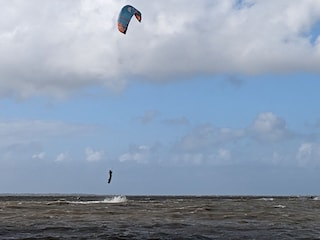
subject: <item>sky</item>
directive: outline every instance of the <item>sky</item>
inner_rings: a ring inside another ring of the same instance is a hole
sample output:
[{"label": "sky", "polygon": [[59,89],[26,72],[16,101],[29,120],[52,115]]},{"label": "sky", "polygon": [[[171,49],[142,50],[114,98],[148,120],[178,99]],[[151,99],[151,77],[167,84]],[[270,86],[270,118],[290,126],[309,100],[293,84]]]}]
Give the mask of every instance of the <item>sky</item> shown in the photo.
[{"label": "sky", "polygon": [[[54,0],[0,0],[0,193],[80,193],[114,195],[320,195],[319,183],[320,179],[320,80],[320,0],[172,0],[160,1],[138,0]],[[126,36],[117,30],[117,18],[122,7],[127,4],[133,5],[143,14],[141,23],[132,18]],[[111,184],[107,184],[109,168],[114,172]]]}]

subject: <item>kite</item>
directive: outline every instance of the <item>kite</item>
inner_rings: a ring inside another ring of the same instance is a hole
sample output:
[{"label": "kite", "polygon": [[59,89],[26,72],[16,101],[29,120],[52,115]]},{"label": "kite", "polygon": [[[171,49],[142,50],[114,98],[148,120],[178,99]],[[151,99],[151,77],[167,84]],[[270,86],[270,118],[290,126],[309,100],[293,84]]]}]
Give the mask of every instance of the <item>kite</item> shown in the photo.
[{"label": "kite", "polygon": [[132,6],[128,5],[125,5],[121,10],[118,19],[118,29],[121,33],[126,34],[130,20],[134,14],[136,18],[140,23],[141,21],[141,14],[137,9]]}]

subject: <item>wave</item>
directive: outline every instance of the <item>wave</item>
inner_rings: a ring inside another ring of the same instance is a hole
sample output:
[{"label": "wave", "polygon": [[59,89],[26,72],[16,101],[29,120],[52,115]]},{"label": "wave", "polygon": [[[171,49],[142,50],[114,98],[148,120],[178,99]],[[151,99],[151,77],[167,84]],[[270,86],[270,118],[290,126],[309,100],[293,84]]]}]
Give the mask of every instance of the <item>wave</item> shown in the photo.
[{"label": "wave", "polygon": [[87,201],[74,201],[68,203],[77,204],[101,204],[118,203],[122,203],[127,202],[127,200],[126,196],[122,196],[123,195],[119,196],[114,196],[110,198],[106,198],[103,200],[99,200],[93,201],[95,200]]},{"label": "wave", "polygon": [[272,197],[267,198],[269,197],[262,197],[264,198],[260,198],[259,200],[266,201],[274,201],[274,198]]},{"label": "wave", "polygon": [[286,208],[286,206],[279,204],[277,205],[275,205],[274,208]]},{"label": "wave", "polygon": [[126,196],[121,195],[119,196],[115,196],[107,198],[106,198],[103,200],[96,200],[80,201],[82,200],[76,201],[69,201],[62,199],[55,201],[46,203],[48,204],[46,205],[56,205],[73,204],[81,204],[85,205],[90,204],[110,204],[119,203],[123,203],[127,202],[127,200]]},{"label": "wave", "polygon": [[127,200],[126,196],[121,195],[119,196],[114,196],[111,198],[106,198],[102,201],[105,203],[122,203],[127,202]]}]

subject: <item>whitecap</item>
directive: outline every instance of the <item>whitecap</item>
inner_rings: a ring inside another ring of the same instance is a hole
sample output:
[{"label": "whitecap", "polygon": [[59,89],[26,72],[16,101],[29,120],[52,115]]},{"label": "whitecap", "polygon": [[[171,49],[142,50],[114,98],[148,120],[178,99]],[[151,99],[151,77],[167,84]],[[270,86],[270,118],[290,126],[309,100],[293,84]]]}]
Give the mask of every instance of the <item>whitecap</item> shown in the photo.
[{"label": "whitecap", "polygon": [[263,197],[265,198],[261,198],[258,200],[267,201],[274,201],[274,198],[270,197],[270,198]]},{"label": "whitecap", "polygon": [[275,205],[274,208],[286,208],[286,206],[279,204],[280,205]]},{"label": "whitecap", "polygon": [[103,202],[108,203],[122,203],[127,202],[127,200],[126,196],[119,195],[121,196],[114,196],[111,198],[105,198]]},{"label": "whitecap", "polygon": [[77,204],[101,204],[108,203],[106,204],[111,203],[123,203],[127,201],[127,200],[126,196],[125,196],[119,195],[121,196],[114,196],[110,198],[106,198],[103,200],[98,200],[94,201],[96,200],[86,201],[74,201],[68,203]]}]

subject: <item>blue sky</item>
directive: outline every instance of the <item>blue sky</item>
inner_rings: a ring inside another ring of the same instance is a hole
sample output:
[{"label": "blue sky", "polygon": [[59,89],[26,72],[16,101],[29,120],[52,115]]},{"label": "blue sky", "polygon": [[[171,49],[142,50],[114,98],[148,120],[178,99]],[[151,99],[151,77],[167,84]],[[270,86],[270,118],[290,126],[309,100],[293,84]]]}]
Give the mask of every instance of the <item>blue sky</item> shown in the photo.
[{"label": "blue sky", "polygon": [[[175,194],[296,195],[319,195],[320,145],[319,72],[320,50],[319,39],[320,1],[270,1],[250,0],[246,1],[216,0],[149,2],[84,0],[80,1],[31,1],[6,3],[1,10],[2,19],[0,26],[0,111],[0,193],[84,193],[107,194]],[[116,30],[117,15],[124,4],[132,4],[142,12],[142,23],[132,20],[126,36]],[[108,185],[106,181],[109,168],[114,171],[112,183]]]}]

